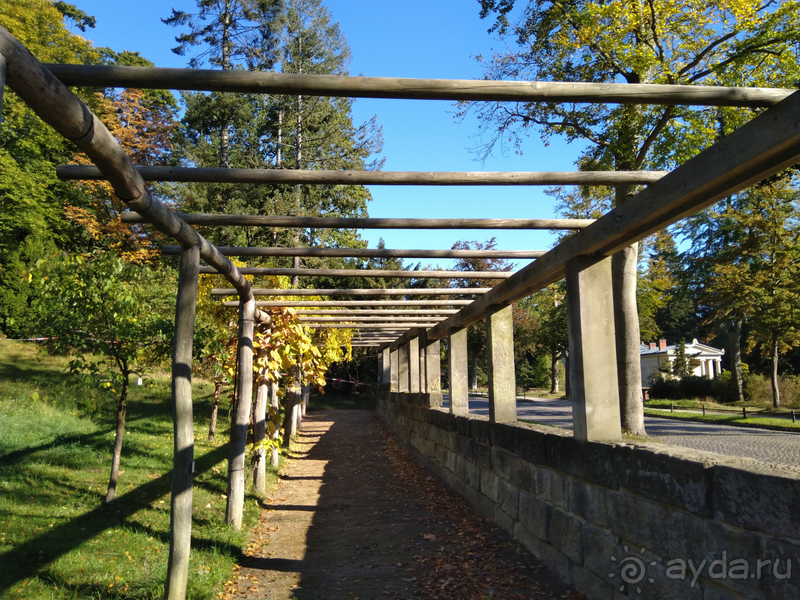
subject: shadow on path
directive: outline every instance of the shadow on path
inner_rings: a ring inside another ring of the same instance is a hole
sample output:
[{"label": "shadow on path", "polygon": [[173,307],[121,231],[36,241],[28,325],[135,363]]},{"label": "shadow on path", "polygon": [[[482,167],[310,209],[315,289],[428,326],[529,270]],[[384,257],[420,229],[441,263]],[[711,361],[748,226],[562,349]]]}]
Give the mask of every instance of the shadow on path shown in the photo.
[{"label": "shadow on path", "polygon": [[411,460],[409,454],[371,411],[349,410],[308,413],[296,448],[303,458],[290,461],[279,486],[271,493],[239,575],[236,597],[280,600],[406,598],[476,599],[549,598],[573,598],[570,591],[554,581],[532,556],[500,532]]}]

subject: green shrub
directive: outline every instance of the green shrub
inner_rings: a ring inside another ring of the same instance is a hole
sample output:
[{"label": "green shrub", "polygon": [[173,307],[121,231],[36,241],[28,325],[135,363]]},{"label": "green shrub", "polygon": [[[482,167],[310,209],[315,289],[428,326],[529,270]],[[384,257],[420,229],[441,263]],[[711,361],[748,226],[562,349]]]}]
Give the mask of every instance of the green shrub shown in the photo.
[{"label": "green shrub", "polygon": [[[745,399],[750,402],[767,406],[772,406],[772,390],[770,378],[756,373],[748,373],[744,381],[744,389]],[[789,376],[781,376],[778,383],[782,406],[793,408],[800,408],[800,384],[797,377]]]}]

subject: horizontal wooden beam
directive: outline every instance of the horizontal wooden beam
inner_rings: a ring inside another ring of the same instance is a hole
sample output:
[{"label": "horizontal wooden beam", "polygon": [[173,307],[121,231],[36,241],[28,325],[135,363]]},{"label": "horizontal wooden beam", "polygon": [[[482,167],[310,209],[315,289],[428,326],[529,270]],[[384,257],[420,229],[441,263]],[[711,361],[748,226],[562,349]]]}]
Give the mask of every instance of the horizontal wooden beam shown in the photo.
[{"label": "horizontal wooden beam", "polygon": [[[183,182],[294,185],[302,184],[321,185],[476,186],[539,186],[562,185],[601,185],[610,186],[624,184],[632,185],[653,183],[665,175],[665,171],[600,171],[538,172],[444,172],[336,170],[252,169],[228,168],[146,167],[137,167],[138,174],[147,182]],[[101,180],[105,177],[96,167],[76,165],[58,165],[55,171],[60,180]]]},{"label": "horizontal wooden beam", "polygon": [[[526,229],[583,229],[594,221],[590,219],[432,219],[398,218],[354,218],[241,215],[178,213],[183,220],[191,225],[208,226],[286,227],[325,229],[503,229],[507,230]],[[120,214],[123,223],[143,223],[148,222],[136,212],[124,211]]]},{"label": "horizontal wooden beam", "polygon": [[[461,289],[451,288],[418,288],[383,289],[377,288],[375,289],[252,289],[254,296],[380,296],[395,295],[399,296],[452,295],[461,295],[484,294],[493,288],[465,288]],[[235,290],[222,288],[213,288],[210,294],[216,296],[228,296],[237,294]]]},{"label": "horizontal wooden beam", "polygon": [[383,329],[402,331],[412,328],[421,327],[430,327],[436,323],[405,323],[401,324],[383,323],[365,323],[343,324],[339,323],[337,324],[308,324],[306,326],[312,329],[328,328],[343,329],[362,329],[385,330]]},{"label": "horizontal wooden beam", "polygon": [[381,98],[474,101],[549,102],[723,106],[772,106],[790,94],[791,90],[755,88],[640,84],[542,82],[482,80],[458,80],[294,74],[255,71],[209,70],[99,65],[77,65],[51,64],[47,66],[65,85],[85,87],[116,87],[297,95],[308,95],[365,98]]},{"label": "horizontal wooden beam", "polygon": [[[245,275],[278,276],[313,276],[391,278],[406,279],[424,279],[428,278],[443,279],[506,279],[513,274],[508,271],[448,271],[406,270],[349,269],[326,269],[239,267],[239,271]],[[218,274],[215,268],[209,267],[200,267],[200,274]]]},{"label": "horizontal wooden beam", "polygon": [[[517,259],[537,258],[545,254],[546,250],[449,250],[427,249],[394,249],[316,248],[252,247],[225,247],[216,247],[223,256],[308,257],[342,257],[365,258],[442,258],[455,259],[462,258]],[[164,246],[160,249],[163,255],[179,255],[181,246]]]},{"label": "horizontal wooden beam", "polygon": [[784,101],[763,113],[684,164],[664,178],[606,214],[589,227],[565,240],[545,255],[496,286],[491,291],[427,332],[428,340],[442,339],[451,330],[469,325],[484,317],[487,309],[493,305],[508,305],[564,277],[565,262],[579,256],[609,256],[637,241],[795,164],[800,162],[800,92],[796,92]]},{"label": "horizontal wooden beam", "polygon": [[372,322],[388,322],[395,323],[418,322],[423,321],[433,323],[446,319],[446,315],[437,317],[431,316],[422,317],[416,316],[405,317],[401,316],[352,316],[314,317],[300,316],[299,321],[305,323],[337,323],[352,322],[354,323],[363,322],[367,323]]},{"label": "horizontal wooden beam", "polygon": [[444,316],[452,314],[456,314],[459,310],[453,309],[409,310],[368,310],[364,309],[358,310],[302,310],[294,310],[295,315],[308,316],[327,316],[331,315],[352,316],[411,316],[415,317],[426,316]]},{"label": "horizontal wooden beam", "polygon": [[[256,306],[261,308],[268,307],[272,307],[276,308],[283,307],[318,307],[322,306],[339,307],[401,307],[430,306],[446,307],[453,306],[465,306],[473,302],[473,300],[459,300],[352,300],[316,301],[312,300],[306,301],[256,301]],[[226,301],[221,304],[227,307],[239,307],[239,301]]]}]

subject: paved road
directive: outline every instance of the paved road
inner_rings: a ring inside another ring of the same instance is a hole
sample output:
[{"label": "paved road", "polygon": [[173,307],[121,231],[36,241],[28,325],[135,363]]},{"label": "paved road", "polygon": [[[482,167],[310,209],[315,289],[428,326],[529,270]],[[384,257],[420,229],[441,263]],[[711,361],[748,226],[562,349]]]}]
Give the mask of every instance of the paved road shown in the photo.
[{"label": "paved road", "polygon": [[[648,434],[666,443],[733,456],[751,458],[765,462],[800,467],[800,433],[781,432],[755,428],[748,428],[697,422],[645,417],[645,424]],[[572,427],[571,402],[556,400],[518,401],[518,418],[569,429]],[[470,412],[488,416],[488,399],[479,397],[470,397]],[[449,399],[445,396],[445,407]]]}]

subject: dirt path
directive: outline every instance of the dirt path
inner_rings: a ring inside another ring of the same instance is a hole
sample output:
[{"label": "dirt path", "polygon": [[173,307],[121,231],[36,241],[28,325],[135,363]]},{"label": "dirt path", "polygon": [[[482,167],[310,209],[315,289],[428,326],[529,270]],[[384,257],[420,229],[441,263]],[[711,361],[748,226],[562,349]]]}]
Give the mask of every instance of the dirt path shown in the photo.
[{"label": "dirt path", "polygon": [[234,597],[264,600],[440,598],[464,600],[469,599],[578,598],[552,579],[539,563],[418,466],[393,435],[389,434],[374,412],[353,410],[311,412],[302,425],[300,437],[278,487],[272,493],[240,569]]}]

